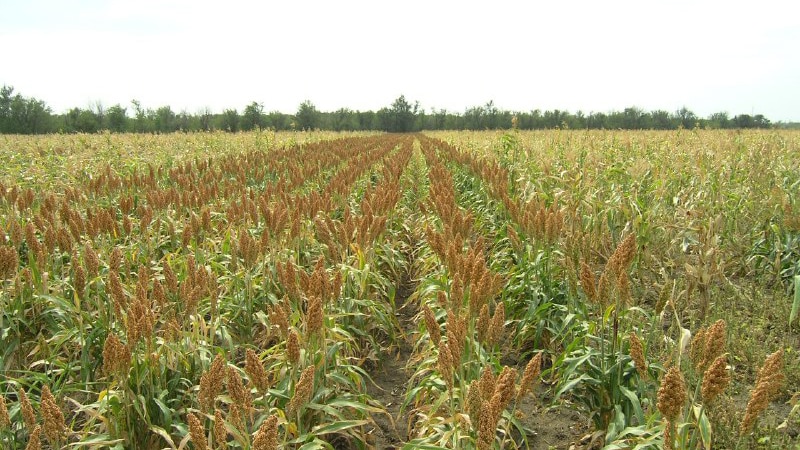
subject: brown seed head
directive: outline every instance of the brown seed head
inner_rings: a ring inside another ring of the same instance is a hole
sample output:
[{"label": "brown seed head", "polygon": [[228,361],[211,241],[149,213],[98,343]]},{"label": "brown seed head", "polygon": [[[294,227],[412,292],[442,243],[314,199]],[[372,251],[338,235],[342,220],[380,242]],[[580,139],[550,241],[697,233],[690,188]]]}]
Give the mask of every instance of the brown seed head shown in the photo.
[{"label": "brown seed head", "polygon": [[76,295],[81,299],[85,296],[84,295],[86,284],[86,274],[83,268],[79,262],[78,262],[77,258],[73,257],[73,287]]},{"label": "brown seed head", "polygon": [[719,394],[723,392],[730,382],[731,378],[727,368],[727,359],[726,355],[719,355],[704,373],[701,388],[701,393],[703,401],[710,404]]},{"label": "brown seed head", "polygon": [[148,268],[144,265],[140,265],[137,275],[136,294],[137,300],[142,301],[146,300],[148,297],[149,277],[150,279]]},{"label": "brown seed head", "polygon": [[98,275],[99,265],[100,264],[98,255],[94,250],[88,240],[84,245],[84,260],[88,275],[92,278],[96,277]]},{"label": "brown seed head", "polygon": [[657,395],[657,407],[664,417],[671,421],[675,420],[680,412],[687,398],[687,393],[685,384],[681,371],[676,367],[671,367],[663,379]]},{"label": "brown seed head", "polygon": [[459,318],[454,315],[452,311],[448,311],[448,318],[446,323],[448,347],[451,354],[451,363],[454,369],[458,370],[460,366],[464,349],[466,333],[466,324],[464,318]]},{"label": "brown seed head", "polygon": [[114,334],[109,334],[104,345],[103,354],[103,370],[108,375],[116,373],[123,375],[127,373],[130,367],[131,354],[128,346],[122,344]]},{"label": "brown seed head", "polygon": [[0,249],[0,281],[11,278],[16,274],[18,266],[18,255],[15,248],[8,246],[2,246]]},{"label": "brown seed head", "polygon": [[780,391],[785,379],[783,368],[783,348],[768,356],[764,364],[758,373],[755,386],[747,405],[744,417],[740,425],[740,434],[743,435],[751,429],[759,415],[767,408],[769,404]]},{"label": "brown seed head", "polygon": [[629,277],[626,272],[620,272],[617,278],[617,291],[619,296],[620,302],[624,305],[630,305],[632,300],[631,298]]},{"label": "brown seed head", "polygon": [[308,309],[306,313],[306,330],[309,337],[316,333],[321,332],[323,327],[323,303],[321,298],[316,296],[310,298],[308,302]]},{"label": "brown seed head", "polygon": [[585,261],[581,261],[580,279],[581,285],[586,295],[588,300],[592,302],[598,302],[596,284],[595,276],[588,265]]},{"label": "brown seed head", "polygon": [[277,416],[273,414],[268,417],[261,425],[255,436],[252,449],[255,450],[278,450],[278,420]]},{"label": "brown seed head", "polygon": [[127,298],[124,292],[122,283],[117,272],[111,271],[109,274],[108,284],[112,300],[114,304],[114,308],[116,316],[119,320],[123,319],[122,311],[126,310],[128,305]]},{"label": "brown seed head", "polygon": [[222,450],[227,449],[227,431],[224,419],[221,411],[218,407],[215,411],[214,420],[214,438],[217,450]]},{"label": "brown seed head", "polygon": [[122,270],[122,266],[124,259],[121,249],[119,247],[115,247],[112,251],[109,257],[109,270],[113,272],[119,272]]},{"label": "brown seed head", "polygon": [[59,247],[65,252],[71,252],[73,249],[73,241],[71,236],[68,230],[64,227],[59,227],[57,234],[57,238]]},{"label": "brown seed head", "polygon": [[57,235],[55,229],[52,227],[46,227],[44,235],[44,241],[47,252],[52,254],[55,250],[57,242]]},{"label": "brown seed head", "polygon": [[615,251],[609,259],[606,266],[606,270],[617,276],[621,273],[627,271],[634,257],[636,248],[636,239],[635,234],[631,233],[619,244]]},{"label": "brown seed head", "polygon": [[636,370],[641,378],[647,378],[647,366],[642,343],[638,337],[634,332],[630,332],[630,355],[634,363]]},{"label": "brown seed head", "polygon": [[44,422],[44,432],[52,446],[56,447],[66,433],[66,426],[64,417],[62,411],[57,405],[55,400],[48,386],[45,385],[42,390],[41,401],[40,405]]},{"label": "brown seed head", "polygon": [[252,449],[255,450],[278,450],[278,420],[277,416],[273,414],[268,417],[261,425],[255,436]]},{"label": "brown seed head", "polygon": [[453,383],[453,367],[452,352],[450,348],[449,342],[440,344],[439,349],[437,363],[437,368],[441,374],[449,389],[452,389]]},{"label": "brown seed head", "polygon": [[505,322],[505,312],[504,303],[500,302],[496,307],[495,312],[488,330],[487,340],[489,345],[493,345],[500,344],[503,337]]},{"label": "brown seed head", "polygon": [[206,411],[213,411],[214,402],[220,390],[226,375],[225,367],[226,365],[224,357],[219,353],[213,361],[208,371],[201,376],[199,390],[198,399],[202,409]]},{"label": "brown seed head", "polygon": [[516,395],[516,383],[517,373],[516,369],[505,366],[498,378],[497,384],[495,387],[495,394],[500,393],[501,407],[504,409]]},{"label": "brown seed head", "polygon": [[519,402],[525,395],[528,391],[532,389],[541,372],[542,362],[542,352],[539,352],[532,358],[526,366],[521,380],[517,394],[517,401]]},{"label": "brown seed head", "polygon": [[129,314],[125,320],[126,334],[126,339],[134,349],[138,341],[141,336],[139,333],[140,329],[137,322],[137,317],[133,314]]},{"label": "brown seed head", "polygon": [[9,429],[11,424],[10,422],[10,418],[6,403],[5,402],[5,397],[0,394],[0,430]]},{"label": "brown seed head", "polygon": [[492,396],[485,408],[481,413],[479,421],[477,449],[482,450],[489,450],[494,448],[494,443],[497,432],[497,425],[502,413],[504,406],[502,400],[502,392],[496,392]]},{"label": "brown seed head", "polygon": [[287,340],[287,353],[289,361],[292,365],[297,366],[299,362],[300,358],[300,347],[299,336],[296,330],[293,328],[289,333]]},{"label": "brown seed head", "polygon": [[597,295],[597,300],[602,309],[601,312],[605,310],[608,305],[610,294],[610,284],[608,278],[608,272],[606,269],[601,275],[598,282],[597,290],[596,297]]},{"label": "brown seed head", "polygon": [[429,306],[425,305],[423,308],[425,324],[431,340],[434,346],[438,346],[440,342],[441,338],[441,331],[438,323],[435,317],[434,313]]},{"label": "brown seed head", "polygon": [[664,450],[671,450],[674,448],[672,436],[673,432],[673,425],[671,421],[667,420],[665,426],[663,434],[664,440]]},{"label": "brown seed head", "polygon": [[167,289],[171,294],[176,294],[178,291],[178,282],[177,277],[166,259],[162,263],[162,269]]},{"label": "brown seed head", "polygon": [[724,320],[720,319],[715,322],[711,327],[709,327],[705,335],[705,342],[702,362],[700,366],[701,369],[705,369],[719,356],[725,352],[726,334],[726,324]]},{"label": "brown seed head", "polygon": [[137,329],[136,336],[142,338],[146,341],[152,337],[153,331],[155,326],[156,320],[155,314],[148,298],[144,297],[135,299],[127,315],[129,321],[133,320]]},{"label": "brown seed head", "polygon": [[481,308],[478,317],[476,325],[478,336],[479,341],[483,343],[487,343],[489,334],[488,333],[489,327],[491,322],[489,312],[489,306],[485,303]]},{"label": "brown seed head", "polygon": [[116,360],[118,352],[118,347],[122,345],[117,337],[113,334],[109,334],[105,342],[102,354],[103,356],[103,370],[107,375],[111,375],[117,371],[118,364]]},{"label": "brown seed head", "polygon": [[300,378],[295,387],[295,391],[288,405],[287,412],[287,416],[292,416],[301,410],[299,409],[306,404],[310,400],[314,390],[315,366],[311,365],[306,368],[301,374]]},{"label": "brown seed head", "polygon": [[41,245],[36,236],[36,227],[33,222],[28,222],[25,229],[26,239],[28,246],[32,252],[36,254],[41,253],[43,249]]},{"label": "brown seed head", "polygon": [[231,404],[229,408],[228,417],[228,421],[232,426],[236,430],[242,431],[245,430],[245,426],[241,410],[236,404]]},{"label": "brown seed head", "polygon": [[26,444],[25,450],[41,450],[41,442],[40,438],[41,434],[41,427],[36,424],[29,436],[29,440],[27,446]]},{"label": "brown seed head", "polygon": [[162,310],[166,305],[167,300],[166,293],[162,284],[159,279],[154,279],[153,284],[152,298],[156,303]]},{"label": "brown seed head", "polygon": [[269,306],[267,311],[270,319],[270,324],[273,326],[277,326],[282,336],[286,336],[288,332],[289,328],[289,322],[287,314],[285,308],[281,305],[286,303],[286,299],[284,296],[284,303],[273,306]]},{"label": "brown seed head", "polygon": [[705,341],[706,329],[701,326],[696,332],[691,342],[690,353],[690,359],[694,367],[698,370],[701,366],[703,361],[703,353],[705,345]]},{"label": "brown seed head", "polygon": [[247,374],[251,384],[255,385],[259,392],[266,393],[270,386],[269,377],[257,354],[251,349],[247,349],[245,363],[245,371]]},{"label": "brown seed head", "polygon": [[232,367],[228,367],[226,384],[229,393],[232,399],[245,413],[250,414],[252,413],[252,396],[250,391],[245,388],[243,381],[238,371]]},{"label": "brown seed head", "polygon": [[24,238],[24,232],[19,224],[16,219],[17,218],[12,218],[10,223],[9,238],[14,247],[18,248],[22,242]]},{"label": "brown seed head", "polygon": [[450,296],[450,308],[457,314],[459,313],[462,306],[463,305],[464,293],[465,288],[460,274],[456,273],[451,287]]},{"label": "brown seed head", "polygon": [[481,388],[480,387],[480,379],[471,381],[468,389],[467,400],[467,411],[474,428],[476,431],[479,424],[480,412],[483,404]]},{"label": "brown seed head", "polygon": [[208,443],[205,434],[205,430],[200,420],[196,417],[194,413],[189,413],[187,417],[189,426],[190,436],[191,440],[197,450],[208,450]]},{"label": "brown seed head", "polygon": [[18,392],[20,408],[22,413],[24,423],[27,430],[33,430],[36,426],[36,417],[31,404],[28,398],[24,389],[20,387]]}]

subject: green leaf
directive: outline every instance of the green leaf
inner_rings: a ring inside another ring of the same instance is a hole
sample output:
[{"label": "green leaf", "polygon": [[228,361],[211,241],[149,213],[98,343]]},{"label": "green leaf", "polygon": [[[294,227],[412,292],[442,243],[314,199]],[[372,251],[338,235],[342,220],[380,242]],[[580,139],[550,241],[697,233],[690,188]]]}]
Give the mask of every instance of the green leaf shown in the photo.
[{"label": "green leaf", "polygon": [[571,389],[582,381],[588,380],[590,378],[584,374],[562,385],[555,395],[555,399],[559,399],[562,394],[571,390]]},{"label": "green leaf", "polygon": [[707,416],[700,405],[694,405],[693,407],[695,416],[699,418],[697,423],[701,438],[703,442],[704,448],[707,450],[711,450],[711,436],[712,432],[711,425],[709,421]]},{"label": "green leaf", "polygon": [[427,444],[418,444],[413,442],[406,443],[402,448],[402,450],[449,450],[445,447],[443,447]]},{"label": "green leaf", "polygon": [[645,423],[644,415],[638,396],[632,391],[626,387],[622,386],[619,386],[620,390],[625,397],[630,401],[635,413],[637,420],[640,425]]},{"label": "green leaf", "polygon": [[167,405],[160,399],[154,397],[152,399],[159,409],[163,415],[167,422],[171,423],[172,419],[172,409]]},{"label": "green leaf", "polygon": [[319,426],[314,428],[313,432],[319,435],[337,432],[355,427],[362,426],[367,424],[370,422],[367,420],[344,420],[325,425]]},{"label": "green leaf", "polygon": [[789,318],[789,324],[791,325],[798,315],[798,311],[800,311],[800,275],[795,275],[794,280],[794,298],[792,307]]},{"label": "green leaf", "polygon": [[362,412],[366,412],[368,411],[380,413],[384,412],[384,410],[380,408],[370,406],[366,404],[344,399],[337,398],[327,403],[328,406],[337,407],[348,407]]},{"label": "green leaf", "polygon": [[305,444],[298,449],[301,450],[310,450],[325,449],[326,447],[323,442],[322,442],[318,440],[313,441]]},{"label": "green leaf", "polygon": [[124,439],[112,439],[106,434],[99,434],[101,435],[92,436],[77,442],[69,444],[70,447],[91,447],[95,448],[100,447],[110,447],[115,444],[120,444],[118,443],[124,442]]},{"label": "green leaf", "polygon": [[168,443],[173,450],[176,450],[177,448],[172,438],[166,430],[160,427],[151,424],[150,429],[151,431],[160,436]]}]

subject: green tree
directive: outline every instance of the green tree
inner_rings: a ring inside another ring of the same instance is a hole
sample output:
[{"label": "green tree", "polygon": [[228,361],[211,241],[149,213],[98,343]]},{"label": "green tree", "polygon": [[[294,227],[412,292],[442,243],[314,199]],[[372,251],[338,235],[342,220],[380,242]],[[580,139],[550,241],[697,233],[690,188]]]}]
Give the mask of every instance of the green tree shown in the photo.
[{"label": "green tree", "polygon": [[447,118],[448,113],[446,109],[442,109],[436,110],[435,107],[432,111],[433,123],[433,129],[440,130],[445,129]]},{"label": "green tree", "polygon": [[287,130],[291,129],[292,120],[290,116],[279,111],[271,111],[267,116],[267,120],[270,126],[274,129],[279,131],[282,130]]},{"label": "green tree", "polygon": [[622,124],[621,128],[628,129],[640,129],[645,128],[643,122],[644,111],[636,107],[629,107],[624,110],[622,114]]},{"label": "green tree", "polygon": [[675,116],[679,124],[685,129],[693,129],[698,122],[698,118],[695,113],[690,110],[684,106],[675,113]]},{"label": "green tree", "polygon": [[587,119],[587,127],[590,129],[603,129],[608,128],[607,120],[607,116],[605,113],[598,112],[594,113],[590,113]]},{"label": "green tree", "polygon": [[106,112],[106,117],[108,129],[113,132],[123,132],[127,130],[127,126],[128,118],[126,113],[126,109],[119,104],[110,107]]},{"label": "green tree", "polygon": [[769,128],[771,125],[771,121],[761,114],[758,114],[754,116],[754,118],[755,126],[759,128]]},{"label": "green tree", "polygon": [[11,104],[13,100],[13,95],[14,87],[4,85],[0,90],[0,132],[5,133],[12,132],[10,131],[11,123]]},{"label": "green tree", "polygon": [[368,130],[375,129],[374,125],[375,119],[375,112],[371,111],[358,111],[356,113],[358,125],[358,130]]},{"label": "green tree", "polygon": [[200,130],[205,131],[210,131],[212,128],[212,121],[213,115],[209,107],[204,107],[198,112],[197,116],[199,119],[199,124]]},{"label": "green tree", "polygon": [[483,108],[485,119],[485,127],[488,129],[496,129],[498,126],[498,120],[499,112],[492,99],[483,106]]},{"label": "green tree", "polygon": [[33,98],[26,98],[19,94],[14,95],[14,88],[9,86],[4,85],[0,91],[0,132],[9,133],[29,134],[42,133],[50,131],[51,110],[43,101]]},{"label": "green tree", "polygon": [[266,124],[266,120],[263,114],[263,105],[254,101],[245,108],[241,118],[241,128],[246,131],[265,128]]},{"label": "green tree", "polygon": [[357,115],[351,110],[347,108],[341,108],[334,112],[331,117],[331,126],[334,131],[352,131],[358,129],[359,125]]},{"label": "green tree", "polygon": [[176,120],[176,114],[172,110],[170,106],[161,106],[155,112],[155,127],[157,132],[164,133],[168,133],[176,131],[177,127]]},{"label": "green tree", "polygon": [[710,115],[707,122],[708,127],[715,129],[720,129],[729,128],[730,124],[730,120],[727,112],[718,112]]},{"label": "green tree", "polygon": [[484,111],[482,107],[472,107],[465,110],[464,118],[465,128],[472,130],[482,130],[485,126]]},{"label": "green tree", "polygon": [[308,100],[301,103],[295,116],[296,128],[300,130],[312,130],[319,127],[320,114],[312,102]]},{"label": "green tree", "polygon": [[413,107],[405,98],[403,94],[393,102],[389,111],[390,115],[388,127],[386,131],[397,132],[407,132],[412,131],[419,107],[418,101]]},{"label": "green tree", "polygon": [[106,123],[107,118],[106,116],[107,112],[104,106],[101,101],[96,101],[95,103],[90,105],[88,109],[94,113],[97,119],[98,125],[98,130],[107,129],[110,127]]},{"label": "green tree", "polygon": [[96,113],[89,109],[84,109],[74,108],[71,112],[74,119],[73,128],[74,126],[74,131],[85,133],[95,133],[100,130],[101,124],[99,118]]},{"label": "green tree", "polygon": [[51,115],[51,111],[44,101],[38,100],[34,98],[28,98],[25,102],[25,116],[23,132],[32,134],[43,133],[50,131],[48,128],[47,123]]},{"label": "green tree", "polygon": [[653,126],[653,128],[662,130],[673,129],[677,127],[677,125],[670,116],[669,112],[664,110],[656,110],[651,113],[651,119]]},{"label": "green tree", "polygon": [[748,114],[741,114],[734,117],[732,121],[735,127],[744,129],[755,128],[756,124],[754,117]]},{"label": "green tree", "polygon": [[235,132],[239,130],[239,115],[236,109],[226,109],[223,113],[221,118],[222,122],[221,129],[231,132]]},{"label": "green tree", "polygon": [[142,133],[143,132],[148,132],[152,131],[152,129],[149,118],[148,111],[144,109],[139,101],[134,98],[131,102],[133,106],[134,110],[134,115],[135,119],[134,124],[134,131]]},{"label": "green tree", "polygon": [[175,129],[182,131],[196,131],[199,129],[194,119],[186,110],[182,110],[176,117],[175,122],[177,128]]}]

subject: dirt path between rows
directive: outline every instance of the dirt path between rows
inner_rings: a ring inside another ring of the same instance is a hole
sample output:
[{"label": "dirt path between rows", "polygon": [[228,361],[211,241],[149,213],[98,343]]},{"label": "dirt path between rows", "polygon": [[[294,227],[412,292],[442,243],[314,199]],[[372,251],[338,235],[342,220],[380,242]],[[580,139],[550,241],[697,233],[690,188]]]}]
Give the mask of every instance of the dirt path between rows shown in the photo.
[{"label": "dirt path between rows", "polygon": [[374,433],[376,449],[399,449],[408,439],[408,410],[401,412],[401,408],[407,388],[407,384],[410,374],[405,370],[413,350],[408,338],[415,327],[413,321],[417,312],[416,305],[407,301],[414,290],[414,286],[410,280],[404,280],[398,288],[396,302],[398,306],[396,315],[402,331],[395,353],[381,361],[379,365],[370,374],[374,383],[369,386],[368,394],[386,407],[387,415],[380,414],[372,417],[378,427]]}]

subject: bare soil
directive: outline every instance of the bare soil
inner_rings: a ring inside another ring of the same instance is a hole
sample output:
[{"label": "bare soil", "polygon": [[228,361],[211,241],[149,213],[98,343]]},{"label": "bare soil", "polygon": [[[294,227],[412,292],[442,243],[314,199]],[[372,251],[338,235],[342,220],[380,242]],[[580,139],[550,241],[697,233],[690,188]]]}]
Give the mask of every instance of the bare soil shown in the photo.
[{"label": "bare soil", "polygon": [[414,327],[413,320],[417,312],[416,306],[406,301],[413,291],[413,286],[408,282],[404,282],[400,286],[396,300],[398,305],[397,317],[403,333],[394,354],[380,361],[380,365],[369,372],[374,382],[368,389],[368,394],[385,406],[387,411],[387,415],[376,415],[372,417],[378,427],[373,432],[375,449],[399,449],[408,440],[408,429],[409,419],[407,410],[400,413],[409,378],[409,374],[406,367],[412,353],[412,346],[408,341],[408,337]]},{"label": "bare soil", "polygon": [[542,407],[542,399],[528,396],[521,403],[518,409],[525,415],[522,421],[526,428],[533,432],[527,436],[529,448],[533,450],[546,450],[555,449],[562,450],[592,448],[588,445],[592,438],[586,439],[590,431],[586,418],[577,412],[566,407],[561,406],[551,407]]}]

